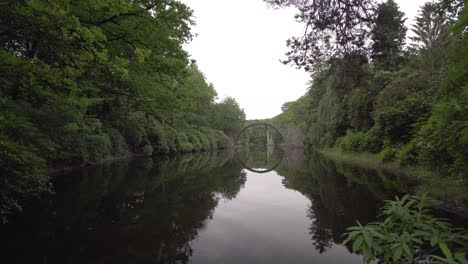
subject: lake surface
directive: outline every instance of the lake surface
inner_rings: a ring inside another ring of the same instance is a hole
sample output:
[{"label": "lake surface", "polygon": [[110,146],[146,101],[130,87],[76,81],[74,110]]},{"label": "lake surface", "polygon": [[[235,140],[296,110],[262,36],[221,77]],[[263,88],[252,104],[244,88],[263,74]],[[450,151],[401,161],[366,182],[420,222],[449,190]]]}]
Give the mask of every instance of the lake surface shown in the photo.
[{"label": "lake surface", "polygon": [[23,214],[0,226],[3,263],[291,263],[362,263],[361,256],[352,254],[349,248],[341,245],[344,230],[358,221],[363,224],[374,220],[383,200],[391,198],[409,188],[398,177],[384,171],[366,170],[333,162],[316,153],[305,155],[301,149],[283,151],[255,149],[226,152],[192,154],[170,157],[109,162],[63,175],[54,178],[54,193],[26,207]]}]

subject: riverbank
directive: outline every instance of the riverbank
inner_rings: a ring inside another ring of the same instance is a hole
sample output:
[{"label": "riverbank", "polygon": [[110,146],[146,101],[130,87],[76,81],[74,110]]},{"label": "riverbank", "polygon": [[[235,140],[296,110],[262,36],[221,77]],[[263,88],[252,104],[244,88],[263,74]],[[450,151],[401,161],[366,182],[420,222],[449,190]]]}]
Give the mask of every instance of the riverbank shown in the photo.
[{"label": "riverbank", "polygon": [[445,177],[427,169],[422,167],[410,166],[403,166],[396,162],[384,162],[375,154],[350,152],[344,152],[337,149],[318,150],[323,156],[336,162],[340,162],[367,169],[384,170],[400,175],[404,177],[414,184],[411,190],[412,194],[418,194],[427,193],[435,199],[442,201],[440,208],[445,211],[455,214],[468,219],[468,187],[460,180],[453,179],[449,177]]},{"label": "riverbank", "polygon": [[121,156],[110,157],[94,162],[90,162],[72,163],[68,163],[54,164],[48,167],[47,172],[47,174],[51,177],[64,174],[73,171],[80,169],[84,167],[92,166],[108,162],[131,159],[140,157],[144,157],[147,155],[130,152],[126,154]]},{"label": "riverbank", "polygon": [[129,152],[126,155],[109,157],[93,162],[88,161],[79,163],[70,163],[54,164],[48,167],[47,174],[51,177],[53,177],[64,174],[87,167],[94,166],[108,162],[111,162],[127,160],[146,157],[153,158],[157,158],[170,157],[170,156],[187,154],[202,153],[217,151],[222,151],[230,148],[230,146],[220,148],[204,150],[188,151],[181,151],[169,153],[155,154],[151,155],[147,155],[139,153]]}]

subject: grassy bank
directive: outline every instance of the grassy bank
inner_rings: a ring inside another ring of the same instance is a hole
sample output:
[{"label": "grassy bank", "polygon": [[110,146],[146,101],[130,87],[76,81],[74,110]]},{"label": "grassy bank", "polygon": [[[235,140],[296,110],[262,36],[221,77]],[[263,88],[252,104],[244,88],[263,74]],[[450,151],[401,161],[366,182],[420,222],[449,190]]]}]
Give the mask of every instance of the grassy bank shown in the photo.
[{"label": "grassy bank", "polygon": [[428,193],[436,199],[444,202],[444,207],[448,210],[466,213],[468,206],[468,188],[461,179],[455,179],[451,177],[446,177],[435,172],[422,167],[412,166],[403,166],[397,162],[383,162],[377,154],[349,152],[344,152],[337,149],[328,149],[320,151],[324,156],[337,162],[343,163],[367,169],[376,170],[386,170],[398,175],[404,175],[409,181],[417,183],[413,189],[414,194]]}]

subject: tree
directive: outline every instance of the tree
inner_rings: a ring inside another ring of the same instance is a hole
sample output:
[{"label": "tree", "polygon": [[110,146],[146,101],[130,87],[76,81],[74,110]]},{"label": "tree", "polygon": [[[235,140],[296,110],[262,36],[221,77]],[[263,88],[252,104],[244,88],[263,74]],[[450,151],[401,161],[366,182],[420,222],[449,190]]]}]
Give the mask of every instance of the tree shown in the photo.
[{"label": "tree", "polygon": [[413,42],[412,47],[418,50],[421,49],[431,49],[441,45],[441,44],[447,40],[448,26],[447,19],[444,13],[438,9],[438,5],[434,3],[428,2],[422,6],[416,19],[416,23],[412,30],[416,36],[410,38]]},{"label": "tree", "polygon": [[292,63],[299,67],[308,70],[313,70],[322,63],[334,57],[340,57],[356,50],[365,50],[367,41],[370,33],[370,29],[375,17],[375,4],[373,0],[265,0],[266,2],[275,7],[293,6],[299,8],[299,13],[295,16],[297,21],[305,24],[304,34],[300,37],[293,37],[287,41],[287,46],[291,49],[286,53],[287,57],[285,63]]},{"label": "tree", "polygon": [[213,127],[217,129],[222,130],[226,132],[233,131],[240,129],[244,123],[245,119],[245,114],[244,112],[234,98],[230,97],[227,97],[219,103],[213,105],[211,121]]},{"label": "tree", "polygon": [[[189,63],[188,54],[183,48],[184,44],[192,39],[192,10],[179,0],[114,0],[98,1],[90,0],[68,1],[29,0],[25,1],[0,1],[0,98],[0,148],[6,156],[0,158],[0,164],[13,164],[2,166],[0,185],[0,190],[5,190],[11,208],[1,209],[0,213],[13,211],[21,206],[20,198],[35,191],[48,183],[47,170],[48,165],[99,161],[108,157],[126,155],[129,150],[144,155],[158,153],[198,151],[225,147],[227,143],[226,135],[214,129],[210,122],[216,92],[195,65]],[[227,119],[234,126],[246,117],[233,111],[234,119]],[[27,163],[24,157],[32,163]]]},{"label": "tree", "polygon": [[372,49],[372,58],[377,66],[385,70],[395,70],[399,63],[402,51],[405,43],[406,31],[407,29],[404,24],[405,20],[403,12],[399,11],[398,5],[392,0],[387,0],[387,2],[379,4],[375,24],[372,31],[372,38],[373,42]]}]

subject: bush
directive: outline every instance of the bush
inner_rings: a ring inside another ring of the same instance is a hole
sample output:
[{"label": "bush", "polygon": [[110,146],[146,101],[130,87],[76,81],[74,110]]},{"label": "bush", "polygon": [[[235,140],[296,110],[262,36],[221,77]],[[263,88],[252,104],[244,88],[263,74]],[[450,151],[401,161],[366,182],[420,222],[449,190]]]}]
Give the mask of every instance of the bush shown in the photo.
[{"label": "bush", "polygon": [[396,155],[396,159],[401,162],[401,164],[405,165],[409,165],[416,164],[418,156],[418,145],[414,139],[407,144],[402,147],[401,148]]},{"label": "bush", "polygon": [[200,151],[201,150],[205,150],[205,151],[210,149],[211,145],[210,140],[206,132],[207,131],[198,131],[198,137],[200,141],[201,145]]},{"label": "bush", "polygon": [[148,133],[147,131],[149,141],[153,147],[153,151],[154,153],[165,154],[170,152],[170,148],[168,142],[168,137],[167,132],[165,128],[162,124],[157,121],[153,121],[148,127]]},{"label": "bush", "polygon": [[347,238],[343,243],[353,242],[352,247],[353,252],[359,253],[363,254],[365,262],[369,263],[378,258],[378,263],[418,263],[429,258],[435,261],[431,263],[451,263],[456,264],[468,263],[466,256],[468,252],[468,231],[452,227],[450,224],[429,214],[429,200],[424,196],[420,197],[405,195],[400,201],[397,197],[395,201],[387,201],[382,211],[382,215],[386,219],[381,222],[371,223],[365,226],[360,225],[348,228],[346,234]]},{"label": "bush", "polygon": [[141,149],[141,153],[145,155],[146,156],[152,156],[153,152],[153,146],[152,148],[151,144],[148,144],[144,145]]},{"label": "bush", "polygon": [[354,132],[348,129],[346,136],[338,138],[336,142],[336,146],[340,148],[341,150],[346,151],[364,152],[365,151],[373,153],[378,153],[381,148],[381,141],[377,134],[377,130],[375,127],[365,132]]},{"label": "bush", "polygon": [[390,161],[395,160],[398,150],[395,146],[391,146],[391,145],[389,146],[385,146],[381,152],[380,151],[379,155],[382,161]]},{"label": "bush", "polygon": [[176,142],[177,138],[177,132],[175,129],[168,125],[166,125],[164,126],[166,133],[166,135],[167,145],[169,149],[169,152],[177,152],[177,146]]},{"label": "bush", "polygon": [[128,146],[124,138],[120,132],[117,129],[113,128],[109,128],[105,130],[110,139],[111,145],[111,154],[114,156],[123,156],[127,154],[128,152]]},{"label": "bush", "polygon": [[93,161],[93,162],[105,159],[106,157],[110,156],[112,148],[112,146],[110,138],[107,134],[99,134],[95,135],[88,135],[86,138],[86,146],[87,150],[86,151],[87,155],[85,160],[89,161]]},{"label": "bush", "polygon": [[215,134],[217,144],[218,148],[223,149],[227,148],[228,147],[228,143],[229,141],[227,135],[225,134],[221,131],[216,131]]},{"label": "bush", "polygon": [[101,128],[101,124],[99,120],[89,120],[82,123],[70,123],[63,128],[63,134],[60,139],[62,156],[63,159],[69,162],[80,162],[89,161],[93,162],[101,160],[111,155],[112,151],[112,143],[109,135],[102,132]]},{"label": "bush", "polygon": [[123,127],[121,129],[123,135],[126,141],[130,146],[133,151],[135,151],[149,142],[148,137],[144,124],[147,121],[141,120],[141,117],[136,116],[132,116],[123,123]]},{"label": "bush", "polygon": [[176,143],[177,151],[180,152],[190,152],[193,150],[193,146],[189,141],[187,135],[183,132],[176,132]]},{"label": "bush", "polygon": [[192,144],[194,152],[195,151],[200,151],[202,147],[202,145],[198,137],[198,131],[196,130],[192,130],[188,135],[188,139],[191,144]]},{"label": "bush", "polygon": [[5,222],[8,216],[21,210],[24,202],[32,197],[36,197],[45,192],[49,192],[50,188],[46,168],[46,161],[35,154],[27,150],[27,148],[16,143],[1,134],[0,136],[0,221]]},{"label": "bush", "polygon": [[355,151],[357,152],[364,151],[363,146],[363,141],[365,137],[365,133],[361,132],[353,132],[350,130],[348,130],[346,136],[338,138],[336,142],[336,145],[341,149],[345,151]]}]

